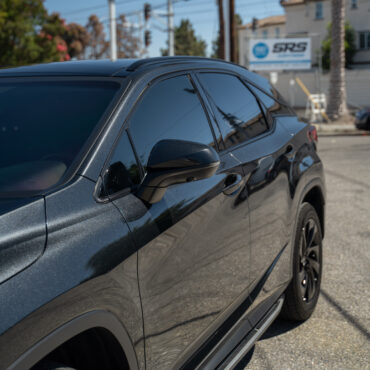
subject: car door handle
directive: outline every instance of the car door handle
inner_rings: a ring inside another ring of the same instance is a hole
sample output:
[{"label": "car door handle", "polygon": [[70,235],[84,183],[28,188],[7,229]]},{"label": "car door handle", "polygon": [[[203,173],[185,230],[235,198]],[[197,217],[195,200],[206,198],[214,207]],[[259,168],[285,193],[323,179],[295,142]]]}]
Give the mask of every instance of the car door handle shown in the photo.
[{"label": "car door handle", "polygon": [[232,174],[228,176],[227,177],[225,181],[225,188],[223,189],[223,193],[226,195],[231,195],[240,189],[244,183],[243,178],[240,174]]}]

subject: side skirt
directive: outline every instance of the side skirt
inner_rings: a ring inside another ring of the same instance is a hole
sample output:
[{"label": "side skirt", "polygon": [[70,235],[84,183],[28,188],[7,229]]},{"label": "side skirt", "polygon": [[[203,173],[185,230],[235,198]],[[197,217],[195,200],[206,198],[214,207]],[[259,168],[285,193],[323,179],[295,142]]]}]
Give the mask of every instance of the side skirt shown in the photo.
[{"label": "side skirt", "polygon": [[217,369],[224,370],[230,370],[235,368],[238,364],[247,354],[251,349],[255,343],[264,333],[269,327],[279,314],[283,305],[284,299],[282,296],[274,305],[261,321],[257,325],[235,349],[231,353],[225,360]]},{"label": "side skirt", "polygon": [[[248,297],[229,318],[225,324],[227,328],[220,328],[208,342],[210,349],[206,355],[196,363],[196,358],[192,358],[193,362],[190,367],[189,361],[185,366],[181,367],[182,370],[189,369],[216,369],[230,359],[230,356],[234,357],[240,350],[240,346],[244,347],[245,341],[249,342],[254,337],[256,329],[260,329],[262,324],[269,316],[276,306],[277,302],[281,301],[288,283],[285,283],[270,292],[269,296],[251,311],[249,310],[253,302],[260,293],[286,247],[285,245],[271,264],[266,270],[263,276],[250,293]],[[253,346],[263,332],[254,339],[249,349]],[[279,309],[275,316],[270,320],[273,321],[280,311],[281,308],[279,304]],[[271,324],[267,324],[265,330]]]}]

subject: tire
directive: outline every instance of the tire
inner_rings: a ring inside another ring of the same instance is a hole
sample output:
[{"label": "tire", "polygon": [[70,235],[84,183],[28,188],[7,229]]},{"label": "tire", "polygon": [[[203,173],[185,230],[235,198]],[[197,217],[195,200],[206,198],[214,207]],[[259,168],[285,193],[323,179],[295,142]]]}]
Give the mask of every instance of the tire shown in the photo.
[{"label": "tire", "polygon": [[41,363],[33,367],[31,370],[77,370],[75,369],[56,362],[50,361],[42,361]]},{"label": "tire", "polygon": [[320,291],[322,272],[322,233],[319,219],[315,210],[309,203],[303,203],[300,208],[295,234],[293,256],[293,275],[292,280],[285,293],[285,299],[281,315],[285,319],[295,321],[303,321],[308,319],[312,314],[316,306]]}]

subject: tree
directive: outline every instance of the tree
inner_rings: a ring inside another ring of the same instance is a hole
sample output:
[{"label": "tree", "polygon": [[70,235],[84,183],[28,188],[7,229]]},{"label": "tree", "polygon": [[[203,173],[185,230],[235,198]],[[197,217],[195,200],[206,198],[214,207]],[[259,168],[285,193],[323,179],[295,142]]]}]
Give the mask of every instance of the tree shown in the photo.
[{"label": "tree", "polygon": [[[195,35],[195,32],[191,23],[188,19],[183,19],[178,27],[175,27],[174,35],[175,37],[175,55],[203,56],[207,55],[206,54],[206,42]],[[162,56],[168,55],[168,49],[161,49]]]},{"label": "tree", "polygon": [[58,13],[48,14],[43,5],[43,0],[0,0],[0,66],[13,66],[56,61],[64,61],[81,54],[86,44],[87,33],[83,26],[73,23],[68,26]]},{"label": "tree", "polygon": [[345,63],[344,40],[345,33],[344,31],[345,7],[344,0],[332,0],[331,5],[332,23],[331,38],[332,40],[330,54],[330,75],[329,96],[327,110],[328,115],[332,119],[336,119],[347,114],[345,75]]},{"label": "tree", "polygon": [[68,51],[68,47],[66,42],[65,37],[67,33],[67,27],[64,20],[60,17],[59,13],[53,13],[50,15],[46,15],[40,34],[41,37],[46,38],[53,41],[55,45],[56,52],[55,56],[55,60],[64,61],[70,60],[70,55]]},{"label": "tree", "polygon": [[132,27],[128,24],[124,15],[123,14],[119,16],[117,23],[117,40],[118,58],[136,58],[140,57],[140,42],[139,38],[134,36],[134,31]]},{"label": "tree", "polygon": [[86,28],[79,24],[75,23],[69,23],[66,28],[66,33],[64,39],[68,47],[68,52],[71,58],[82,59],[84,55],[84,51],[89,43],[90,38]]},{"label": "tree", "polygon": [[88,59],[99,59],[107,56],[107,52],[109,44],[105,39],[104,26],[99,20],[99,18],[95,15],[90,15],[86,28],[89,35],[89,41],[87,45],[87,48],[89,52]]},{"label": "tree", "polygon": [[[356,52],[356,35],[354,30],[347,21],[345,24],[345,39],[344,43],[345,53],[345,67],[348,68],[352,64],[354,56]],[[330,68],[331,39],[332,25],[330,22],[327,28],[328,28],[328,33],[326,39],[322,43],[322,65],[325,70],[329,70]]]},{"label": "tree", "polygon": [[76,23],[66,24],[64,19],[60,17],[59,13],[52,13],[51,15],[47,15],[44,23],[42,27],[41,35],[45,36],[54,40],[60,61],[70,60],[72,58],[76,58],[80,59],[84,56],[84,51],[89,41],[89,35],[86,29],[81,25]]},{"label": "tree", "polygon": [[49,61],[54,60],[58,57],[56,48],[53,41],[40,35],[39,31],[45,21],[47,14],[42,0],[0,0],[0,66],[14,66],[35,63],[41,61]]}]

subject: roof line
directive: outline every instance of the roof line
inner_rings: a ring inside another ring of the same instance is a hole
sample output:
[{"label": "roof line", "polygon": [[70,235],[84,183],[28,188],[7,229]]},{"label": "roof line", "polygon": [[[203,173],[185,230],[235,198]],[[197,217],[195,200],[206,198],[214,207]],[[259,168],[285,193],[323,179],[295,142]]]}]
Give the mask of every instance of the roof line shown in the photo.
[{"label": "roof line", "polygon": [[129,72],[132,72],[137,70],[144,66],[150,65],[161,64],[175,64],[180,63],[186,61],[192,61],[217,62],[234,64],[234,63],[219,59],[194,56],[169,56],[167,57],[159,57],[143,59],[138,60],[130,65],[125,70]]}]

